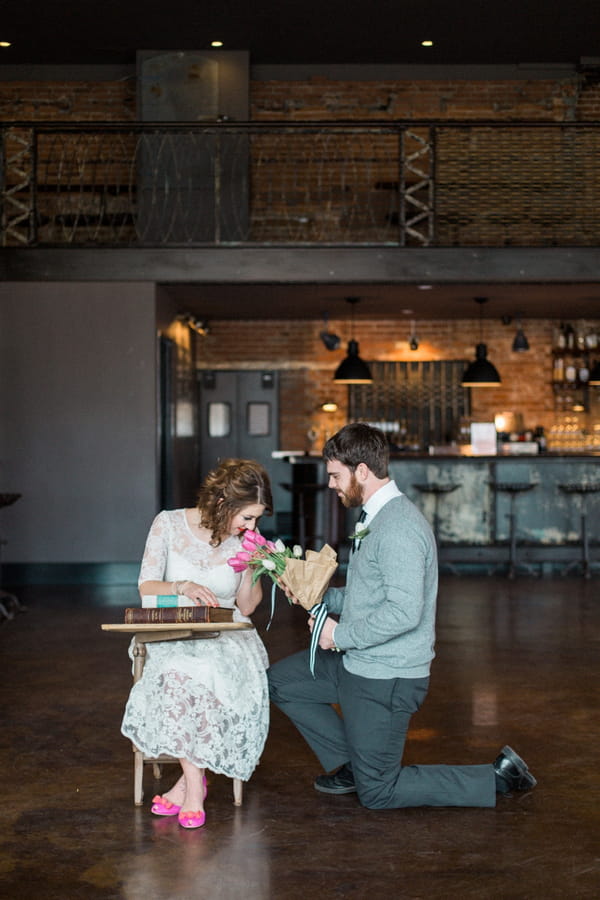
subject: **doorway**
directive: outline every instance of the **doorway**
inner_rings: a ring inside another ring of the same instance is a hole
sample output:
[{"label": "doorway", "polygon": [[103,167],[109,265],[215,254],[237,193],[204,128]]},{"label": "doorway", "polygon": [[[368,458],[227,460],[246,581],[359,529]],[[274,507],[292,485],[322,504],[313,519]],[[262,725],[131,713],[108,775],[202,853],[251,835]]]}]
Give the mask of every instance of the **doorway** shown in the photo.
[{"label": "doorway", "polygon": [[273,459],[272,453],[279,449],[279,373],[271,370],[201,370],[199,374],[199,435],[200,475],[203,480],[220,459],[232,457],[253,459],[261,463],[270,473],[273,494],[274,509],[279,514],[290,507],[289,497],[281,486],[281,461]]}]

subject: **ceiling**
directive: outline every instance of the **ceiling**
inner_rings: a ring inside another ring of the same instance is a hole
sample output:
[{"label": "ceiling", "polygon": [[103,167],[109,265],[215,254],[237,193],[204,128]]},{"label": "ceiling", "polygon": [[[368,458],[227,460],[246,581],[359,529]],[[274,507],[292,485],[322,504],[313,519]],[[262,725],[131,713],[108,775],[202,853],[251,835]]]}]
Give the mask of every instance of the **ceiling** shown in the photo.
[{"label": "ceiling", "polygon": [[[570,320],[600,318],[600,284],[462,284],[433,285],[425,290],[415,285],[331,284],[253,284],[181,284],[164,286],[182,311],[187,311],[202,319],[322,319],[326,316],[332,320],[343,318],[383,318],[412,320],[478,318],[480,314],[487,318],[552,318]],[[487,297],[487,303],[479,306],[474,297]],[[357,305],[347,303],[348,296],[359,297]]]},{"label": "ceiling", "polygon": [[[199,50],[209,48],[211,40],[220,39],[227,50],[249,50],[251,64],[432,64],[437,65],[494,64],[578,64],[582,58],[595,57],[600,53],[600,4],[595,0],[575,0],[557,5],[544,0],[425,0],[410,4],[401,0],[282,0],[264,0],[242,3],[238,0],[171,0],[167,7],[155,0],[105,0],[100,4],[87,0],[43,0],[3,0],[0,21],[0,40],[13,42],[11,47],[0,51],[0,64],[70,64],[135,63],[136,50]],[[420,44],[425,39],[433,40],[433,47],[425,49]]]}]

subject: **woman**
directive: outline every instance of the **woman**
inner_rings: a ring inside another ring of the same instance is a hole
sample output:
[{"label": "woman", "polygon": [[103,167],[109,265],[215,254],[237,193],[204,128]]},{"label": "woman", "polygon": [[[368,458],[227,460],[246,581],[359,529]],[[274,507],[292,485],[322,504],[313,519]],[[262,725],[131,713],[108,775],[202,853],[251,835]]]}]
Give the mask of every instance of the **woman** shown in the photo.
[{"label": "woman", "polygon": [[[218,639],[163,642],[146,644],[147,656],[141,680],[130,691],[121,732],[149,757],[165,755],[179,759],[183,774],[168,792],[153,799],[152,812],[160,816],[177,816],[182,827],[195,828],[204,825],[205,769],[247,781],[258,763],[266,738],[269,720],[269,705],[266,675],[268,660],[265,647],[255,631],[223,631]],[[233,621],[247,622],[263,596],[260,580],[253,586],[250,569],[239,575],[226,562],[240,550],[240,538],[247,529],[254,529],[263,513],[273,513],[269,477],[261,465],[249,460],[227,459],[208,475],[199,492],[197,508],[163,511],[154,519],[147,540],[139,578],[140,595],[183,594],[196,604],[234,608]]]}]

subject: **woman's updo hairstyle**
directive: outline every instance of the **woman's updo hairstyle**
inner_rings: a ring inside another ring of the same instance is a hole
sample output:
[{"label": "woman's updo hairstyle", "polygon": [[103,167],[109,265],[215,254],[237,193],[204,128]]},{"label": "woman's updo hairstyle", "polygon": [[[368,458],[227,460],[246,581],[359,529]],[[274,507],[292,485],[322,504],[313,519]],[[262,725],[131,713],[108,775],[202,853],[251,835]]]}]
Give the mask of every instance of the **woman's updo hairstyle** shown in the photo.
[{"label": "woman's updo hairstyle", "polygon": [[217,468],[209,472],[199,492],[197,504],[200,515],[200,524],[211,531],[211,545],[218,546],[228,534],[229,525],[233,517],[244,508],[256,504],[264,505],[266,514],[271,515],[273,511],[272,495],[269,477],[264,467],[258,462],[251,460],[230,458],[221,461]]}]

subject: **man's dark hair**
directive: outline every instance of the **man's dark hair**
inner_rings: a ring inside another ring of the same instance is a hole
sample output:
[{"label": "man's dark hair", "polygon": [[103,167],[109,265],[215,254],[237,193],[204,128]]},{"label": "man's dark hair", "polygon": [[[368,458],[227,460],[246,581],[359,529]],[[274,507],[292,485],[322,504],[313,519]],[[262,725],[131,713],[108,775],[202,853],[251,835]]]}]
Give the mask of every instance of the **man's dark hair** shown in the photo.
[{"label": "man's dark hair", "polygon": [[328,461],[336,460],[354,471],[362,461],[373,473],[376,477],[381,479],[388,476],[389,447],[385,436],[381,430],[363,423],[352,423],[345,426],[328,440],[324,445],[323,454],[324,459]]}]

